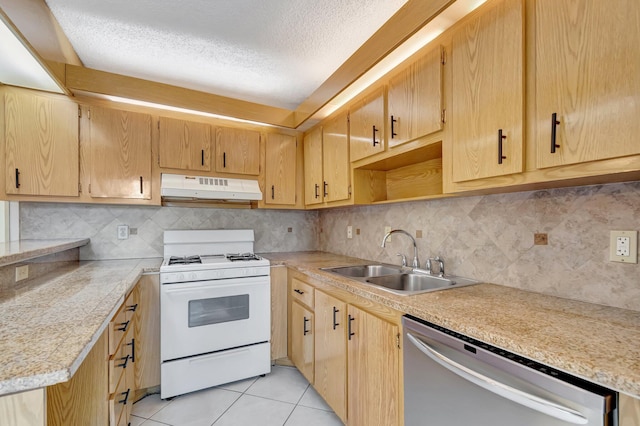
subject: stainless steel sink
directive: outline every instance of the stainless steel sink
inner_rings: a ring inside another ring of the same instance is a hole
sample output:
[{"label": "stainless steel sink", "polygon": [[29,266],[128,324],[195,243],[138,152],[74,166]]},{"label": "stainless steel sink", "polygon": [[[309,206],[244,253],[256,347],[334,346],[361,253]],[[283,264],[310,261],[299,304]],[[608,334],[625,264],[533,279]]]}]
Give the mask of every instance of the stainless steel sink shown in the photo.
[{"label": "stainless steel sink", "polygon": [[366,284],[400,295],[412,295],[421,293],[460,287],[476,284],[479,282],[470,279],[452,276],[439,277],[408,268],[404,268],[397,266],[382,264],[370,264],[368,265],[357,265],[320,269]]},{"label": "stainless steel sink", "polygon": [[329,268],[324,268],[322,269],[331,272],[347,277],[359,277],[363,278],[383,276],[383,275],[398,274],[402,272],[403,268],[379,264],[371,264],[369,265],[359,265]]}]

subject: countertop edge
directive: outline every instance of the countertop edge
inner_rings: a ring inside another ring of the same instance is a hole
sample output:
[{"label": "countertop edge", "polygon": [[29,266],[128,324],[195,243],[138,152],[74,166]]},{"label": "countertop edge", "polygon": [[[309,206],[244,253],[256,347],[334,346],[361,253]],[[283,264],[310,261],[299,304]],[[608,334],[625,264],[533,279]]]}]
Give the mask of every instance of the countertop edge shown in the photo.
[{"label": "countertop edge", "polygon": [[[17,251],[4,255],[0,255],[0,267],[9,265],[44,256],[57,253],[89,244],[90,238],[82,238],[80,239],[65,239],[43,240],[21,240],[4,243],[5,251],[11,251],[15,245]],[[33,248],[20,249],[19,246],[24,245],[29,246],[31,243],[37,246]]]}]

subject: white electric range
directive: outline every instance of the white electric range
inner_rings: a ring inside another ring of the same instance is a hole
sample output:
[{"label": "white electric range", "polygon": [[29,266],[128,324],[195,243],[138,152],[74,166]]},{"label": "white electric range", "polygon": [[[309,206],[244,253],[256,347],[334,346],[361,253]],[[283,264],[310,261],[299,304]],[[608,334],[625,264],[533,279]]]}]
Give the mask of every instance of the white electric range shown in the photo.
[{"label": "white electric range", "polygon": [[160,269],[161,295],[161,399],[270,372],[270,261],[253,254],[254,230],[171,230],[164,233],[164,260]]}]

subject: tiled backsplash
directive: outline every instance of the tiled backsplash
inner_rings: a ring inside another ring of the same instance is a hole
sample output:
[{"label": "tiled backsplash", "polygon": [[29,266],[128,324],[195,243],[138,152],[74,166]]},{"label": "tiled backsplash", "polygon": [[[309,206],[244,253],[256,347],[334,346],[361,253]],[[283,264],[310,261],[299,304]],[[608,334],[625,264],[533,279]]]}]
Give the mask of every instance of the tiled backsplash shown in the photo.
[{"label": "tiled backsplash", "polygon": [[[80,259],[110,259],[140,257],[158,257],[162,255],[162,234],[165,229],[186,229],[251,228],[256,230],[256,252],[269,252],[320,250],[391,263],[399,263],[396,253],[401,252],[412,257],[411,241],[405,236],[395,235],[385,249],[380,247],[385,225],[406,230],[415,235],[419,229],[424,237],[417,239],[422,265],[428,257],[439,255],[445,259],[447,272],[480,280],[568,298],[640,311],[640,265],[608,262],[610,230],[640,230],[640,182],[424,201],[375,206],[352,207],[314,211],[260,210],[161,207],[110,206],[67,204],[21,203],[21,238],[38,238],[90,237],[91,244],[80,249]],[[116,229],[122,223],[138,230],[126,240],[117,240]],[[548,233],[547,246],[533,246],[533,233]],[[348,224],[354,226],[353,239],[346,238]]]},{"label": "tiled backsplash", "polygon": [[[321,250],[396,264],[400,262],[395,253],[402,252],[411,260],[413,250],[410,239],[402,235],[393,235],[385,249],[380,246],[385,226],[404,229],[414,235],[421,229],[423,237],[417,240],[422,266],[428,257],[441,256],[445,260],[447,273],[474,278],[484,281],[574,299],[640,311],[640,265],[609,262],[609,231],[614,230],[640,230],[640,182],[627,183],[425,201],[322,211],[320,215],[321,237]],[[534,245],[534,233],[548,233],[548,245]],[[348,224],[353,226],[353,239],[346,239]]]},{"label": "tiled backsplash", "polygon": [[[224,209],[204,208],[121,206],[37,203],[22,202],[20,206],[20,230],[22,239],[34,239],[88,237],[91,241],[89,245],[80,248],[81,260],[163,257],[163,230],[170,229],[255,229],[255,252],[308,251],[318,249],[318,212],[276,210]],[[137,233],[124,240],[117,239],[117,226],[123,224],[136,229]]]}]

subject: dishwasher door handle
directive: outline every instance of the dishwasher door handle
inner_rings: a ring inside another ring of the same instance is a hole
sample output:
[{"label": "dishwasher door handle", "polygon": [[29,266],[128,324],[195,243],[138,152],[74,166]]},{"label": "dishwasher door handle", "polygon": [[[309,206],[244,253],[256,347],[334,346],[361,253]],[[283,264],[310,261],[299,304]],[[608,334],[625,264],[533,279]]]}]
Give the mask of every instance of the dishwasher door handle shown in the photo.
[{"label": "dishwasher door handle", "polygon": [[578,412],[570,408],[565,407],[515,388],[485,376],[469,368],[450,359],[410,333],[406,333],[407,337],[411,343],[432,360],[456,375],[493,393],[519,404],[556,418],[562,420],[575,424],[588,424],[588,419],[584,417]]}]

